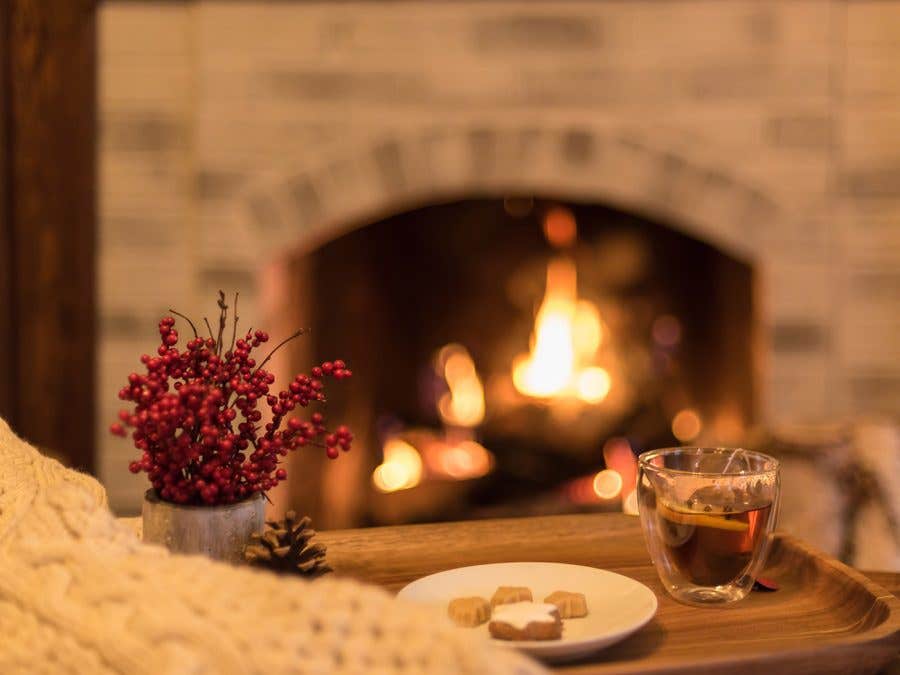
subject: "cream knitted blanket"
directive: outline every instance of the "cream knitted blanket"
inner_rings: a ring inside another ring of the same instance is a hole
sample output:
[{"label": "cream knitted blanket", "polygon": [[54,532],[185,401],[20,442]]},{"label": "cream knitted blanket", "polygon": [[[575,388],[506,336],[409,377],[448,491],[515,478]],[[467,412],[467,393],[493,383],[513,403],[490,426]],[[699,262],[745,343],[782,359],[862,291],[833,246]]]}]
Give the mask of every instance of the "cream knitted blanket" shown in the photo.
[{"label": "cream knitted blanket", "polygon": [[345,580],[324,578],[313,582],[280,578],[265,572],[232,567],[199,557],[170,555],[162,549],[143,544],[108,511],[104,489],[92,478],[61,467],[15,436],[0,418],[0,674],[9,675],[22,673],[159,674],[402,673],[528,674],[544,672],[538,664],[448,627],[427,609],[401,604],[380,589]]}]

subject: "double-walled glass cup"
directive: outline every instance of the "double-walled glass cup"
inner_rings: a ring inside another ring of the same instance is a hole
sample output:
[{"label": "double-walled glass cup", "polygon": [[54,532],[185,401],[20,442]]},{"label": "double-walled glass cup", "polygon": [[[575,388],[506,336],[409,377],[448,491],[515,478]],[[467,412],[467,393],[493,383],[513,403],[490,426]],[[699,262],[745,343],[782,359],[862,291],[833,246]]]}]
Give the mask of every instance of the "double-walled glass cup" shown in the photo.
[{"label": "double-walled glass cup", "polygon": [[768,553],[777,516],[780,491],[779,464],[774,458],[758,452],[741,449],[682,447],[649,451],[640,455],[637,491],[640,515],[647,546],[663,585],[674,598],[685,603],[704,606],[734,602],[743,598],[749,593]]}]

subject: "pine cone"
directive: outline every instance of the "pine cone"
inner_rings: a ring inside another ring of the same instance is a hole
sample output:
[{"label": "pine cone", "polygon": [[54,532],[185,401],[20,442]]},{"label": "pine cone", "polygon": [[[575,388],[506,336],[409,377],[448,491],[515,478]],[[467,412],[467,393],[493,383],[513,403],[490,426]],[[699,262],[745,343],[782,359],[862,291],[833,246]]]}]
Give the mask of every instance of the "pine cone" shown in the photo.
[{"label": "pine cone", "polygon": [[263,534],[252,534],[251,541],[244,550],[244,558],[248,563],[284,573],[291,573],[313,578],[332,571],[325,561],[326,547],[322,544],[309,544],[310,540],[315,536],[316,532],[309,527],[311,519],[307,516],[297,521],[297,514],[293,511],[287,511],[284,521],[266,521],[268,528]]}]

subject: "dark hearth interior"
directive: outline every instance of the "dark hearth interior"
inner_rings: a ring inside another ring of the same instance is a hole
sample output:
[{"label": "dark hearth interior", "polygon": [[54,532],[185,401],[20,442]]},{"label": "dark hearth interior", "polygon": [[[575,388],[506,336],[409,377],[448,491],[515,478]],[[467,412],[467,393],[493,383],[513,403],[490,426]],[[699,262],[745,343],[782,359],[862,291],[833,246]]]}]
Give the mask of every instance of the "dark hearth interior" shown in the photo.
[{"label": "dark hearth interior", "polygon": [[[295,255],[290,267],[309,285],[297,314],[315,328],[305,358],[327,359],[339,354],[368,367],[355,372],[351,400],[341,392],[330,401],[329,414],[353,421],[364,466],[343,490],[371,495],[355,518],[361,524],[620,507],[616,476],[599,472],[620,453],[692,441],[723,442],[736,439],[754,417],[752,270],[749,266],[662,223],[602,206],[518,197],[505,199],[469,199],[411,209],[352,230],[310,253]],[[309,502],[309,495],[292,494],[291,501]]]}]

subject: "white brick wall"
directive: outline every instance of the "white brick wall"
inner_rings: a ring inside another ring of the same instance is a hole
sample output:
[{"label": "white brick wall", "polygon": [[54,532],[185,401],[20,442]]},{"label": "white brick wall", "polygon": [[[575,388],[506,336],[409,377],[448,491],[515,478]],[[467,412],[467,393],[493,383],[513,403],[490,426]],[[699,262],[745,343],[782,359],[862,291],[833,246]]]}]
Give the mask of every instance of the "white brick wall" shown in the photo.
[{"label": "white brick wall", "polygon": [[[102,432],[118,407],[115,393],[140,351],[152,349],[155,321],[169,303],[202,315],[220,285],[242,291],[242,316],[256,315],[259,264],[286,248],[326,240],[349,222],[454,191],[540,190],[653,212],[757,265],[767,343],[764,402],[767,419],[821,418],[900,406],[900,1],[579,1],[488,2],[283,2],[103,3],[101,11],[101,211],[100,302],[102,317],[98,435],[101,472],[117,508],[136,508],[142,484],[124,469],[131,451]],[[801,345],[777,336],[797,333],[814,338]]]}]

